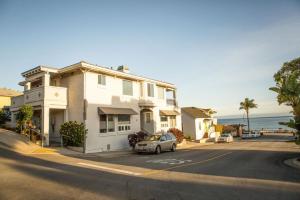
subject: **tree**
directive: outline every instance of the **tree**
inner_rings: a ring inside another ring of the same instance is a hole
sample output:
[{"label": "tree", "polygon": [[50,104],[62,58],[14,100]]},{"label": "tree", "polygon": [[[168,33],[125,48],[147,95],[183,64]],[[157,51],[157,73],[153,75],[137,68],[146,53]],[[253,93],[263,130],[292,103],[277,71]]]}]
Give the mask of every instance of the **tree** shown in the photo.
[{"label": "tree", "polygon": [[16,118],[21,130],[22,133],[23,127],[24,127],[26,132],[26,124],[27,124],[31,121],[33,114],[33,109],[31,105],[26,105],[26,104],[22,106],[17,114]]},{"label": "tree", "polygon": [[254,103],[254,99],[245,98],[243,102],[240,102],[240,108],[238,109],[243,110],[245,110],[247,118],[248,132],[250,132],[250,128],[249,115],[249,110],[252,108],[257,108],[257,104]]},{"label": "tree", "polygon": [[[279,105],[284,104],[293,108],[292,112],[294,117],[290,122],[284,123],[280,123],[287,126],[296,129],[298,134],[300,134],[300,57],[289,62],[284,63],[280,70],[278,72],[274,74],[274,79],[276,83],[275,87],[268,88],[272,91],[276,92],[277,94],[277,100],[279,104]],[[299,143],[300,139],[298,136],[298,141]]]}]

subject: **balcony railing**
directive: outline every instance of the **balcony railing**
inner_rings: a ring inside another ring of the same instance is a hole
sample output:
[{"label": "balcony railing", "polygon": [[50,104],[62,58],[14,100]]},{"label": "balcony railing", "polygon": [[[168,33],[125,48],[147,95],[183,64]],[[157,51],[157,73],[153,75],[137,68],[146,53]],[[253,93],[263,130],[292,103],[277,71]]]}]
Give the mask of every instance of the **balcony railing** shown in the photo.
[{"label": "balcony railing", "polygon": [[142,98],[139,100],[139,106],[153,107],[156,106],[155,100],[154,99],[150,99]]},{"label": "balcony railing", "polygon": [[67,105],[67,88],[63,87],[47,86],[43,87],[38,87],[24,92],[24,103],[31,103],[40,101],[44,101],[46,105],[47,104],[52,104],[63,105]]},{"label": "balcony railing", "polygon": [[177,106],[177,102],[176,99],[167,99],[166,102],[168,106]]}]

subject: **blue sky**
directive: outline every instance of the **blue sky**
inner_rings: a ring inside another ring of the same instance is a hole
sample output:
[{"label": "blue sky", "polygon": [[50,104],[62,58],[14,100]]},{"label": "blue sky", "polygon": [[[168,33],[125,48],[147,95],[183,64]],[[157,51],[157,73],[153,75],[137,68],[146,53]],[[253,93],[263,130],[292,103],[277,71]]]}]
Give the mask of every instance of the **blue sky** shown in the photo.
[{"label": "blue sky", "polygon": [[0,86],[22,90],[17,84],[22,78],[20,73],[38,65],[46,65],[56,67],[63,67],[83,60],[96,64],[111,67],[115,67],[123,64],[129,66],[132,73],[170,82],[176,84],[178,88],[178,99],[181,106],[211,107],[218,111],[219,116],[242,114],[238,109],[240,101],[247,97],[255,99],[260,108],[253,110],[253,114],[277,113],[284,114],[288,113],[289,109],[283,106],[278,106],[274,94],[267,89],[274,84],[272,76],[284,62],[300,56],[300,1],[204,1],[145,1],[113,1],[62,1],[55,0],[49,1],[26,1],[0,0],[0,66],[1,72]]}]

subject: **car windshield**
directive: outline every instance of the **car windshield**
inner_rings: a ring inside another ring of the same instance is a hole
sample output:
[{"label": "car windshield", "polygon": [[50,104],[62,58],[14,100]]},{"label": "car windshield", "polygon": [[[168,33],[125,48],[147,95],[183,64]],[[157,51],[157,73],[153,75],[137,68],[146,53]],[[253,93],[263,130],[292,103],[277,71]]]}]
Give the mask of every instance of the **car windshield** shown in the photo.
[{"label": "car windshield", "polygon": [[158,135],[150,135],[152,136],[148,136],[144,139],[147,141],[156,141],[160,140],[160,137],[162,136]]}]

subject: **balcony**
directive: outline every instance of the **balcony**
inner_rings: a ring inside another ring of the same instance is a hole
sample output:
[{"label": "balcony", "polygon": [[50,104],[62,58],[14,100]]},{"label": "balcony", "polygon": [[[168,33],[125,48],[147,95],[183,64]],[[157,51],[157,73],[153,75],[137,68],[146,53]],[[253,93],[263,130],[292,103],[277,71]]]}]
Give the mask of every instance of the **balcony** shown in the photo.
[{"label": "balcony", "polygon": [[141,98],[139,101],[139,106],[142,107],[155,107],[156,105],[155,101],[153,100],[155,99],[151,99]]},{"label": "balcony", "polygon": [[176,99],[168,99],[166,100],[167,106],[175,106],[176,107],[177,106],[177,102]]},{"label": "balcony", "polygon": [[63,87],[47,86],[43,87],[38,87],[24,92],[24,103],[26,104],[38,102],[44,101],[44,105],[53,105],[66,106],[67,104],[67,88]]}]

